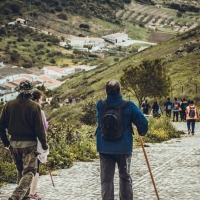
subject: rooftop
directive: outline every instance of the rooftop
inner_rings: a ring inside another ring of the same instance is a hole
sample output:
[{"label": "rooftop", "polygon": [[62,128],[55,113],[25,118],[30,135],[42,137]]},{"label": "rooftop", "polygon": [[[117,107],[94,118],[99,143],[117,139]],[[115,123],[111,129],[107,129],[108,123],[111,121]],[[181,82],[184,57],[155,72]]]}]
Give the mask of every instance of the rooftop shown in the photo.
[{"label": "rooftop", "polygon": [[38,78],[44,81],[50,80],[51,78],[51,76],[47,75],[40,75],[42,76],[38,76]]},{"label": "rooftop", "polygon": [[18,85],[12,82],[8,82],[4,84],[6,85],[5,86],[10,88],[14,88]]},{"label": "rooftop", "polygon": [[50,81],[46,82],[45,81],[44,86],[49,87],[49,86],[53,86],[61,84],[61,82],[57,80],[54,80]]},{"label": "rooftop", "polygon": [[19,84],[23,81],[28,80],[24,78],[19,78],[21,79],[15,79],[14,82],[18,84]]},{"label": "rooftop", "polygon": [[20,74],[32,74],[30,73],[32,72],[27,69],[18,67],[14,68],[6,66],[7,67],[0,67],[0,76],[4,77],[9,76]]}]

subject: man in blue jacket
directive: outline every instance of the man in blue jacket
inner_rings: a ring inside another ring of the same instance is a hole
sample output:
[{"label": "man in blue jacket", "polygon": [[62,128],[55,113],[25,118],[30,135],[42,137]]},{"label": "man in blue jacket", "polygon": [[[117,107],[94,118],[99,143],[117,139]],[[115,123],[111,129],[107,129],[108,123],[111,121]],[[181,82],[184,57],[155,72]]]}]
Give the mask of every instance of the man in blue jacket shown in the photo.
[{"label": "man in blue jacket", "polygon": [[[132,180],[130,174],[130,168],[132,152],[132,146],[133,136],[132,123],[136,126],[138,131],[139,135],[143,136],[147,133],[148,129],[148,121],[140,110],[133,102],[129,101],[124,107],[122,114],[122,123],[125,128],[122,137],[119,139],[114,141],[105,139],[102,135],[102,115],[105,105],[102,104],[102,100],[99,100],[97,104],[97,117],[98,121],[97,134],[97,150],[100,156],[100,165],[101,173],[100,171],[101,181],[101,188],[102,200],[114,200],[114,184],[115,164],[118,164],[120,183],[119,181],[120,190],[119,194],[120,196],[120,200],[133,200]],[[123,101],[122,96],[120,93],[121,88],[120,83],[116,80],[107,81],[106,88],[107,97],[106,101],[108,106],[111,107],[117,108],[122,101]]]}]

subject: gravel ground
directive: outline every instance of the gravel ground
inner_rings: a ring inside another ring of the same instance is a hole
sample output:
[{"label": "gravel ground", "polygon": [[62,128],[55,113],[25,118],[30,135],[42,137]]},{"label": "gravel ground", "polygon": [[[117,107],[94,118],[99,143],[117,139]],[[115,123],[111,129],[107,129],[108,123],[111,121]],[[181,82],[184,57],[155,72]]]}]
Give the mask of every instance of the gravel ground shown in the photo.
[{"label": "gravel ground", "polygon": [[[152,144],[148,145],[151,147],[145,147],[158,193],[161,200],[200,200],[200,127],[200,123],[196,123],[196,132],[194,136],[183,135],[183,137],[178,139],[172,139],[162,143]],[[100,171],[99,166],[99,160],[95,160],[94,162],[75,162],[73,167],[69,169],[64,169],[53,172],[53,176],[55,187],[52,186],[51,180],[49,175],[44,175],[39,178],[38,189],[38,193],[42,198],[42,200],[101,200],[100,179],[99,175]],[[155,192],[145,160],[142,148],[133,150],[131,170],[133,180],[134,200],[156,200],[157,198]],[[14,184],[9,184],[0,188],[0,200],[7,200],[14,189],[16,185]],[[115,181],[115,200],[119,199],[118,195],[119,191],[118,177],[118,173],[116,168]],[[174,126],[179,130],[186,131],[186,122],[173,122]]]}]

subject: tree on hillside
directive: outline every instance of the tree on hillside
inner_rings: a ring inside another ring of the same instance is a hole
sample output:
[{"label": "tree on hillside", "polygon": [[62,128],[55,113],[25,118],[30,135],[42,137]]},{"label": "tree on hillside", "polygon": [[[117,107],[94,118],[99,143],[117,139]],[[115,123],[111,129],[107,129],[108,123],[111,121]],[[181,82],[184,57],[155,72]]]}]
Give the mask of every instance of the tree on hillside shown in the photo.
[{"label": "tree on hillside", "polygon": [[17,3],[13,3],[10,5],[10,9],[11,9],[13,13],[18,13],[22,10],[21,9],[20,5],[16,4]]},{"label": "tree on hillside", "polygon": [[170,79],[166,72],[166,70],[161,59],[157,59],[152,61],[150,60],[143,60],[141,64],[138,66],[128,66],[123,70],[123,74],[121,78],[121,82],[123,89],[131,93],[137,98],[139,105],[143,104],[142,103],[147,97],[152,98],[160,98],[164,96],[165,97],[169,94],[170,88]]},{"label": "tree on hillside", "polygon": [[182,17],[183,13],[181,12],[177,12],[177,16],[178,18]]},{"label": "tree on hillside", "polygon": [[80,24],[79,27],[80,28],[88,31],[90,28],[91,27],[87,24]]},{"label": "tree on hillside", "polygon": [[97,120],[96,119],[96,101],[92,100],[91,101],[87,101],[86,104],[85,103],[82,107],[82,112],[80,114],[80,121],[87,125],[95,125]]},{"label": "tree on hillside", "polygon": [[178,9],[176,10],[180,9],[181,5],[177,3],[171,3],[170,7],[173,9]]}]

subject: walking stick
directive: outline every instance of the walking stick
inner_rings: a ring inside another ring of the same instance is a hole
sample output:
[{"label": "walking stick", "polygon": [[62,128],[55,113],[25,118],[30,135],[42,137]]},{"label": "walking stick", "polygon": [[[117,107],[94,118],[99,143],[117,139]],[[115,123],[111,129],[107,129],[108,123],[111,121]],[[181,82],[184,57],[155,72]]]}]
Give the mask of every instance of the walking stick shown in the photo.
[{"label": "walking stick", "polygon": [[54,187],[55,187],[53,179],[51,173],[48,163],[47,161],[46,164],[46,165],[48,169],[51,179],[53,186]]},{"label": "walking stick", "polygon": [[147,155],[145,150],[142,137],[138,134],[139,138],[143,151],[145,158],[148,168],[151,178],[154,188],[156,195],[158,200],[160,200],[156,186],[154,180],[151,170],[150,165],[148,161]]}]

